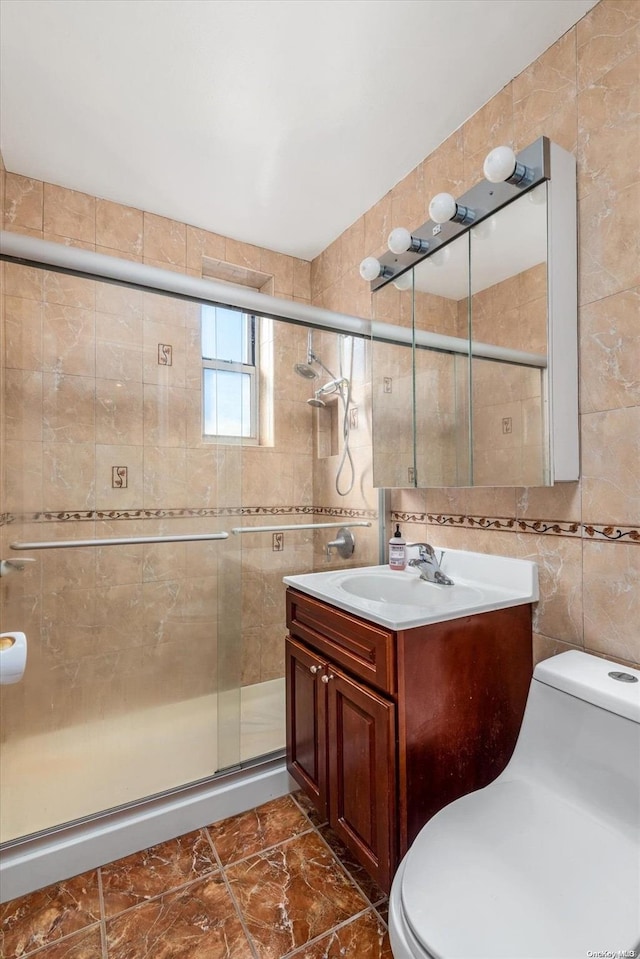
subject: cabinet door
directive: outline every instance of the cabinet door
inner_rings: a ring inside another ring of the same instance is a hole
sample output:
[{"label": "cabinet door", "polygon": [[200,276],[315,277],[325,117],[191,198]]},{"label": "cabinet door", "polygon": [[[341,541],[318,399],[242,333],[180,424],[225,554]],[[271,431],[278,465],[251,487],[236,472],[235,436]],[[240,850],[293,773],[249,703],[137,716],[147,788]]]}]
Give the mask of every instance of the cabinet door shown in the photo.
[{"label": "cabinet door", "polygon": [[323,682],[327,690],[330,823],[344,843],[385,891],[389,891],[391,880],[396,863],[396,740],[395,705],[329,665]]},{"label": "cabinet door", "polygon": [[325,665],[318,656],[288,636],[286,642],[286,683],[287,767],[290,773],[314,802],[321,818],[327,819],[327,759],[326,736],[326,699],[325,686],[320,681]]}]

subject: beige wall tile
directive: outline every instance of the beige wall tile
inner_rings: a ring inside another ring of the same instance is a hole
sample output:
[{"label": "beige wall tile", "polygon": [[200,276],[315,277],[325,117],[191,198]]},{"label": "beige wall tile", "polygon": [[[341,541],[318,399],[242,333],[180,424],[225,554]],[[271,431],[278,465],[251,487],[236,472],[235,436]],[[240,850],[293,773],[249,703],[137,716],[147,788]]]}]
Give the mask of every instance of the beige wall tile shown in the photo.
[{"label": "beige wall tile", "polygon": [[601,189],[605,187],[610,191],[622,190],[638,182],[640,175],[639,165],[630,159],[640,155],[640,54],[635,52],[583,90],[578,98],[579,147],[578,152],[578,193],[580,197],[587,196],[596,184]]},{"label": "beige wall tile", "polygon": [[580,313],[580,408],[582,413],[640,405],[640,378],[638,374],[638,357],[640,353],[640,329],[638,323],[640,312],[640,288],[634,288],[585,305]]},{"label": "beige wall tile", "polygon": [[39,231],[43,230],[43,182],[11,173],[7,173],[5,177],[4,212],[4,228],[12,231],[17,227],[24,227]]},{"label": "beige wall tile", "polygon": [[512,84],[508,84],[469,119],[462,127],[464,154],[464,188],[469,189],[483,177],[483,164],[486,156],[494,147],[502,145],[512,145],[514,136],[513,117],[514,112]]},{"label": "beige wall tile", "polygon": [[144,483],[143,504],[147,509],[168,508],[181,508],[187,506],[186,467],[186,452],[184,448],[170,447],[145,447],[144,458]]},{"label": "beige wall tile", "polygon": [[185,447],[187,439],[187,391],[181,388],[158,386],[146,383],[144,387],[144,445],[157,446]]},{"label": "beige wall tile", "polygon": [[62,273],[44,271],[42,278],[42,295],[46,304],[52,304],[80,309],[95,310],[95,295],[96,285],[95,281]]},{"label": "beige wall tile", "polygon": [[225,245],[225,253],[224,258],[226,262],[234,265],[241,266],[257,271],[261,270],[260,264],[262,252],[260,248],[234,239],[226,238]]},{"label": "beige wall tile", "polygon": [[185,224],[160,216],[145,212],[143,230],[143,252],[145,261],[158,261],[165,265],[181,267],[183,270],[186,266],[186,228]]},{"label": "beige wall tile", "polygon": [[586,650],[605,654],[615,660],[619,657],[637,666],[640,662],[640,634],[637,627],[640,611],[640,561],[637,545],[584,542],[584,644]]},{"label": "beige wall tile", "polygon": [[568,523],[581,521],[581,487],[579,483],[574,483],[561,483],[551,487],[529,487],[516,490],[516,517],[520,519],[535,520],[561,520]]},{"label": "beige wall tile", "polygon": [[294,258],[293,265],[293,287],[294,297],[310,300],[311,296],[311,264],[307,261]]},{"label": "beige wall tile", "polygon": [[85,376],[94,376],[96,371],[95,342],[95,315],[93,311],[69,306],[45,303],[43,315],[43,369],[47,371]]},{"label": "beige wall tile", "polygon": [[574,150],[577,138],[576,85],[576,30],[572,28],[518,76],[513,80],[514,120],[514,138],[517,149],[521,149],[543,133],[553,139],[566,149]]},{"label": "beige wall tile", "polygon": [[117,379],[100,379],[95,380],[95,435],[97,444],[112,446],[138,446],[143,444],[143,383],[133,381],[124,383]]},{"label": "beige wall tile", "polygon": [[95,444],[73,444],[45,443],[43,447],[43,506],[46,511],[87,510],[94,509],[96,489]]},{"label": "beige wall tile", "polygon": [[558,640],[547,637],[538,633],[533,633],[533,662],[534,666],[543,661],[556,655],[572,650],[583,651],[583,647],[562,642]]},{"label": "beige wall tile", "polygon": [[44,203],[43,232],[92,244],[96,243],[96,199],[90,195],[50,184],[44,183]]},{"label": "beige wall tile", "polygon": [[618,63],[637,50],[640,11],[637,0],[602,0],[576,25],[577,37],[578,88],[582,89],[597,81]]},{"label": "beige wall tile", "polygon": [[582,518],[585,523],[604,523],[635,524],[638,520],[640,497],[640,472],[638,468],[638,450],[640,446],[640,406],[586,414],[581,417],[582,466],[582,485],[583,493]]},{"label": "beige wall tile", "polygon": [[96,199],[96,236],[95,241],[97,245],[123,253],[133,254],[139,256],[143,254],[143,215],[142,211],[103,199]]},{"label": "beige wall tile", "polygon": [[34,268],[8,262],[3,264],[4,295],[41,301],[43,293],[43,275],[41,270]]},{"label": "beige wall tile", "polygon": [[6,295],[4,299],[4,360],[7,368],[38,371],[42,368],[43,352],[42,315],[43,311],[42,303],[37,300]]},{"label": "beige wall tile", "polygon": [[43,448],[41,442],[15,441],[6,439],[5,444],[5,459],[2,479],[3,483],[3,509],[9,512],[38,511],[43,508]]},{"label": "beige wall tile", "polygon": [[187,268],[194,271],[196,276],[202,276],[203,268],[203,256],[218,260],[224,260],[226,240],[223,236],[187,225],[186,230],[186,264]]},{"label": "beige wall tile", "polygon": [[636,211],[640,208],[640,182],[621,191],[611,193],[606,187],[593,189],[591,193],[579,202],[579,270],[579,304],[583,305],[640,285],[640,233],[637,229]]},{"label": "beige wall tile", "polygon": [[95,409],[96,385],[93,377],[45,372],[42,376],[42,396],[43,438],[46,443],[76,443],[85,444],[95,442]]},{"label": "beige wall tile", "polygon": [[41,442],[43,432],[42,373],[34,371],[6,369],[4,373],[4,437],[9,440],[15,440],[29,442]]}]

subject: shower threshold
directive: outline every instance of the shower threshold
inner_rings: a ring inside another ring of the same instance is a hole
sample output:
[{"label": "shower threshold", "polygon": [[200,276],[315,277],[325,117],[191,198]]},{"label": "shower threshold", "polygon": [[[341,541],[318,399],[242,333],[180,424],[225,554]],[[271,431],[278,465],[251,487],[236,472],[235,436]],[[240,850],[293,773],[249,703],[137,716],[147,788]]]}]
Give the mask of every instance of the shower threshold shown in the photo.
[{"label": "shower threshold", "polygon": [[[23,737],[3,744],[0,760],[2,787],[2,813],[0,825],[0,842],[4,843],[127,804],[211,777],[218,768],[217,745],[217,695],[213,694],[180,702],[151,707],[81,725]],[[283,749],[285,740],[284,705],[284,678],[241,688],[240,709],[240,763]]]}]

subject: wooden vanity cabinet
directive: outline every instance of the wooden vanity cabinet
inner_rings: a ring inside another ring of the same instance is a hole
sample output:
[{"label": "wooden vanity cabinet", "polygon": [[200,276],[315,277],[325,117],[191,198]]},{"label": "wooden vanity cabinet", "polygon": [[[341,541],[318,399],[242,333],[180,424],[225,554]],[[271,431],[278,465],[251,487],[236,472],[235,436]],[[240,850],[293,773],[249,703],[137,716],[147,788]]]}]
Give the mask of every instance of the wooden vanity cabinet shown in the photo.
[{"label": "wooden vanity cabinet", "polygon": [[532,672],[531,608],[529,604],[401,631],[391,631],[289,588],[287,594],[286,687],[287,703],[287,769],[357,859],[386,892],[398,863],[425,822],[450,802],[493,781],[510,759],[520,727]]}]

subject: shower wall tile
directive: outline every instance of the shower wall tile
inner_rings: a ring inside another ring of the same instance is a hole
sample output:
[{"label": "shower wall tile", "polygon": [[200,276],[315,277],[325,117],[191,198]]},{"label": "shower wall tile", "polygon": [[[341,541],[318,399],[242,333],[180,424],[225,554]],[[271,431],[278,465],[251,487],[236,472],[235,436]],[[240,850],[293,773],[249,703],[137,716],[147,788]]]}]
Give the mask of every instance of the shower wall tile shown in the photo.
[{"label": "shower wall tile", "polygon": [[[8,368],[38,371],[42,369],[43,355],[42,317],[43,311],[42,303],[34,299],[10,296],[6,296],[4,310],[4,353],[5,363]],[[5,283],[9,268],[12,264],[5,264]]]},{"label": "shower wall tile", "polygon": [[[95,308],[97,314],[107,314],[115,316],[119,322],[126,321],[141,320],[144,312],[145,294],[139,291],[109,283],[95,283]],[[106,322],[103,317],[101,322]]]},{"label": "shower wall tile", "polygon": [[46,443],[88,443],[95,442],[95,413],[96,381],[89,376],[69,375],[61,373],[42,373],[43,398],[42,403],[42,437]]},{"label": "shower wall tile", "polygon": [[580,407],[582,414],[626,407],[640,406],[640,380],[637,373],[637,358],[640,353],[640,331],[637,320],[640,310],[640,286],[588,304],[583,307],[580,318]]},{"label": "shower wall tile", "polygon": [[[140,545],[130,545],[126,546],[94,548],[96,585],[101,587],[114,586],[142,582],[143,558],[144,547]],[[117,537],[119,531],[112,528],[103,529],[99,527],[96,532],[97,538]]]},{"label": "shower wall tile", "polygon": [[259,272],[261,271],[261,255],[262,251],[259,247],[230,238],[226,238],[224,258],[227,263],[238,266],[247,267],[252,270]]},{"label": "shower wall tile", "polygon": [[3,208],[4,214],[4,229],[13,230],[17,227],[24,227],[38,231],[43,231],[43,182],[11,173],[7,173],[5,177],[5,187]]},{"label": "shower wall tile", "polygon": [[294,258],[284,254],[262,249],[260,256],[260,272],[265,273],[274,277],[273,295],[289,298],[293,297],[293,280]]},{"label": "shower wall tile", "polygon": [[7,512],[37,511],[43,509],[43,448],[41,442],[17,441],[6,440],[2,479],[4,488],[3,502],[4,508]]},{"label": "shower wall tile", "polygon": [[184,507],[187,502],[186,450],[182,448],[166,447],[146,447],[144,454],[144,484],[143,501],[145,508],[177,508]]},{"label": "shower wall tile", "polygon": [[15,297],[35,300],[41,303],[43,294],[44,280],[42,271],[38,269],[7,262],[3,264],[4,292],[6,297]]},{"label": "shower wall tile", "polygon": [[143,211],[99,198],[96,201],[96,232],[95,241],[97,245],[122,253],[126,253],[141,256],[143,252]]},{"label": "shower wall tile", "polygon": [[293,293],[295,299],[301,299],[307,301],[311,300],[311,264],[307,261],[295,258],[293,260]]},{"label": "shower wall tile", "polygon": [[150,260],[157,261],[184,269],[186,265],[186,226],[182,224],[164,217],[144,212],[143,217],[143,251],[145,262]]},{"label": "shower wall tile", "polygon": [[202,276],[203,270],[203,257],[219,260],[225,260],[225,238],[220,235],[187,225],[186,230],[186,265],[189,270],[193,270],[195,275]]},{"label": "shower wall tile", "polygon": [[583,89],[598,80],[628,56],[636,51],[640,26],[640,11],[636,0],[606,0],[596,4],[588,14],[576,24],[577,38],[578,68],[577,72],[579,89]]},{"label": "shower wall tile", "polygon": [[89,195],[50,184],[44,183],[44,204],[43,227],[44,233],[54,234],[58,236],[83,241],[90,244],[96,244],[96,199]]},{"label": "shower wall tile", "polygon": [[76,277],[69,274],[44,271],[42,279],[42,295],[47,306],[57,305],[63,307],[68,307],[90,311],[95,310],[95,298],[96,282],[82,277]]},{"label": "shower wall tile", "polygon": [[5,439],[36,443],[42,440],[43,432],[42,416],[43,412],[42,390],[43,374],[29,370],[6,369],[4,375],[4,415]]},{"label": "shower wall tile", "polygon": [[[97,444],[116,446],[141,446],[143,442],[143,384],[134,380],[123,384],[119,378],[95,379],[95,440]],[[104,373],[103,364],[99,363],[100,372]]]},{"label": "shower wall tile", "polygon": [[[124,510],[137,508],[143,500],[144,474],[144,452],[141,446],[114,444],[110,445],[97,444],[95,448],[95,480],[96,484],[95,501],[95,508],[99,510]],[[126,486],[114,486],[113,467],[127,467]]]},{"label": "shower wall tile", "polygon": [[95,477],[96,459],[96,449],[94,444],[80,443],[74,444],[44,443],[42,448],[43,490],[43,506],[46,511],[83,510],[96,509],[96,481]]},{"label": "shower wall tile", "polygon": [[78,376],[95,376],[96,366],[95,316],[92,310],[45,302],[43,316],[43,370],[59,373],[74,374]]},{"label": "shower wall tile", "polygon": [[144,442],[146,446],[160,446],[185,447],[187,439],[187,390],[182,388],[158,386],[148,383],[144,383],[144,404],[143,408],[144,428]]},{"label": "shower wall tile", "polygon": [[[143,381],[146,383],[185,388],[186,384],[186,335],[184,327],[166,322],[157,322],[145,317],[143,328]],[[158,363],[159,350],[159,344],[172,346],[171,365]]]}]

